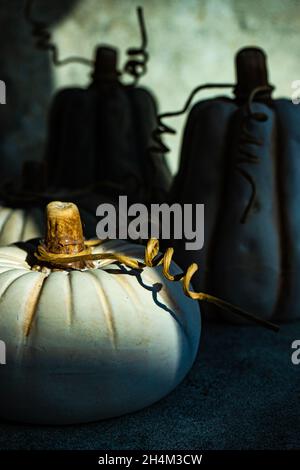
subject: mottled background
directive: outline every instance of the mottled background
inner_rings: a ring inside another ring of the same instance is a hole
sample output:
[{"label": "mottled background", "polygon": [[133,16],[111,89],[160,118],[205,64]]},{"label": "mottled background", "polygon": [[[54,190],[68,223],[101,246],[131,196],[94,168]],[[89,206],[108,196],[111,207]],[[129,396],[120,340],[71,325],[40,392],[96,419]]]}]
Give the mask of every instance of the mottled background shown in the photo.
[{"label": "mottled background", "polygon": [[[181,107],[187,95],[196,84],[208,81],[234,81],[233,57],[237,49],[247,45],[258,45],[266,49],[269,57],[270,75],[272,83],[276,85],[276,95],[291,95],[291,81],[300,78],[300,1],[292,0],[192,0],[35,0],[36,18],[49,21],[54,40],[59,44],[62,58],[74,53],[92,58],[94,46],[98,43],[110,43],[120,47],[122,64],[125,58],[125,51],[128,46],[139,45],[140,40],[135,11],[137,4],[144,7],[147,25],[151,57],[148,74],[141,83],[152,89],[158,99],[161,110],[173,110]],[[19,171],[20,162],[28,158],[39,159],[43,153],[47,110],[51,97],[57,88],[74,84],[86,85],[90,79],[87,67],[76,65],[54,69],[47,54],[34,49],[29,26],[25,23],[22,13],[24,0],[0,0],[0,32],[1,38],[0,79],[7,81],[7,105],[0,106],[0,170],[15,176]],[[180,138],[184,119],[179,119],[174,122],[179,132],[178,136],[167,138],[172,149],[169,158],[173,172],[177,168]]]}]

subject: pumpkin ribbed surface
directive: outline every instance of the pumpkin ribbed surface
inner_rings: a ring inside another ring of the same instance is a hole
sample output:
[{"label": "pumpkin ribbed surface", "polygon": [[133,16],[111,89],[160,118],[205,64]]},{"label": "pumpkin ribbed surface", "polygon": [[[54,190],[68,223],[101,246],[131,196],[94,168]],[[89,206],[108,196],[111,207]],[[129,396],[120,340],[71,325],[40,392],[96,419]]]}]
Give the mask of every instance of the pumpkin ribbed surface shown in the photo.
[{"label": "pumpkin ribbed surface", "polygon": [[[97,268],[80,271],[56,271],[38,272],[32,270],[26,260],[32,251],[32,246],[28,244],[22,248],[15,246],[0,248],[0,325],[1,337],[7,344],[7,364],[0,369],[1,379],[0,399],[2,416],[29,422],[60,423],[83,422],[114,416],[136,410],[154,402],[172,390],[183,378],[193,363],[198,346],[200,331],[200,317],[198,304],[184,296],[181,287],[164,279],[160,268],[146,268],[140,273],[107,261],[96,262]],[[109,241],[93,249],[95,253],[103,251],[120,252],[142,260],[144,250],[140,247],[117,241]]]}]

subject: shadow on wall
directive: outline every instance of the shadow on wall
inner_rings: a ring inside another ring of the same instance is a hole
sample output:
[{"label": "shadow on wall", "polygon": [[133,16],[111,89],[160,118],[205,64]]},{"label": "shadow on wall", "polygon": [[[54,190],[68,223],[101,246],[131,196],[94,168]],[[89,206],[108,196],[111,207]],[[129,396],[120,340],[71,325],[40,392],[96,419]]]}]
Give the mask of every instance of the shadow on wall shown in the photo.
[{"label": "shadow on wall", "polygon": [[[29,159],[38,160],[42,158],[46,127],[46,115],[45,111],[48,107],[53,90],[53,85],[50,58],[49,53],[36,49],[31,33],[31,26],[26,22],[24,12],[25,0],[1,0],[0,5],[0,37],[1,45],[0,68],[0,79],[6,83],[6,104],[0,106],[0,175],[1,181],[7,178],[14,178],[19,176],[23,161]],[[78,0],[34,0],[32,9],[34,17],[39,21],[43,21],[51,28],[72,11]]]}]

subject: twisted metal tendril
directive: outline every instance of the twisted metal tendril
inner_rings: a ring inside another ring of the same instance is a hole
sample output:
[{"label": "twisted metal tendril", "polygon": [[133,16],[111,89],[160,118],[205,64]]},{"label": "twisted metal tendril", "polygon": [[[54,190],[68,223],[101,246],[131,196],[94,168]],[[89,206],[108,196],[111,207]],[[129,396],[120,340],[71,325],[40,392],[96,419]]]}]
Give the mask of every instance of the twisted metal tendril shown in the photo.
[{"label": "twisted metal tendril", "polygon": [[[181,110],[159,114],[157,117],[157,124],[155,128],[152,133],[152,142],[148,148],[149,159],[151,167],[151,181],[153,182],[155,178],[156,167],[155,162],[155,158],[161,158],[162,154],[166,155],[171,149],[163,142],[163,136],[167,134],[175,135],[177,131],[162,121],[165,119],[179,116],[185,113],[189,108],[196,94],[201,91],[206,89],[227,88],[232,88],[236,85],[232,84],[222,83],[218,84],[208,83],[196,87],[190,94],[184,106]],[[150,192],[151,194],[151,187]]]},{"label": "twisted metal tendril", "polygon": [[251,192],[249,200],[245,208],[240,221],[243,225],[247,221],[252,210],[253,211],[256,200],[257,192],[255,180],[252,176],[243,166],[243,164],[259,164],[259,157],[252,151],[246,149],[244,145],[250,144],[259,147],[264,143],[255,136],[249,132],[248,126],[251,121],[255,121],[257,123],[268,121],[268,116],[264,113],[253,112],[251,106],[257,94],[274,88],[271,86],[261,86],[254,89],[249,96],[246,104],[244,117],[242,123],[239,145],[239,152],[240,156],[237,161],[236,170],[247,180],[251,187]]},{"label": "twisted metal tendril", "polygon": [[[48,24],[33,18],[32,11],[34,0],[26,0],[24,12],[25,18],[32,27],[32,34],[36,41],[36,47],[41,50],[49,51],[52,57],[52,61],[55,66],[63,66],[72,63],[79,63],[90,67],[94,64],[93,60],[78,56],[73,56],[62,59],[59,58],[59,50],[56,44],[52,40],[52,36],[48,28]],[[140,77],[146,73],[147,69],[147,63],[149,59],[149,55],[146,49],[148,41],[142,7],[138,7],[137,10],[138,21],[140,29],[141,39],[141,46],[138,48],[130,48],[126,51],[129,58],[124,67],[124,71],[133,77],[133,84],[136,84]]]},{"label": "twisted metal tendril", "polygon": [[25,17],[28,22],[32,27],[32,34],[36,41],[36,47],[41,50],[49,51],[52,57],[52,61],[55,66],[63,66],[72,63],[79,63],[83,65],[89,66],[93,66],[93,61],[89,59],[78,56],[73,56],[62,59],[59,58],[59,51],[57,46],[52,40],[51,34],[48,30],[48,25],[44,22],[39,21],[34,19],[32,15],[32,9],[34,0],[26,0],[24,13]]},{"label": "twisted metal tendril", "polygon": [[163,120],[168,118],[175,117],[179,116],[186,113],[190,106],[196,94],[201,91],[207,89],[228,88],[232,88],[236,85],[232,84],[224,83],[216,84],[212,83],[208,83],[196,87],[190,94],[184,106],[181,110],[159,114],[157,118],[157,126],[152,133],[152,138],[153,144],[149,147],[149,151],[152,156],[157,154],[159,155],[167,153],[170,151],[169,147],[163,142],[162,137],[165,134],[170,134],[174,135],[177,132],[173,128],[164,123]]},{"label": "twisted metal tendril", "polygon": [[147,71],[147,65],[149,58],[149,54],[147,50],[146,50],[148,42],[146,27],[144,19],[143,11],[142,7],[137,7],[137,14],[140,31],[141,39],[141,46],[134,48],[128,48],[126,52],[129,57],[124,67],[124,72],[127,73],[133,77],[133,84],[136,85],[141,76],[143,76]]}]

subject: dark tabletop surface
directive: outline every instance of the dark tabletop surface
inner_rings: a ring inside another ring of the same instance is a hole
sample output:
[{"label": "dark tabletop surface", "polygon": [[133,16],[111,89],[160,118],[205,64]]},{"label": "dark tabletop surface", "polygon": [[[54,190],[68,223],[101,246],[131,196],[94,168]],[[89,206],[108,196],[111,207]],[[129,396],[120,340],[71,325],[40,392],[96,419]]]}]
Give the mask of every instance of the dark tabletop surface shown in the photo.
[{"label": "dark tabletop surface", "polygon": [[300,322],[281,326],[279,333],[274,333],[257,326],[240,326],[225,324],[206,324],[203,328],[199,352],[192,370],[181,384],[168,396],[159,402],[139,412],[110,420],[85,425],[63,426],[31,426],[4,422],[0,423],[0,449],[7,449],[139,449],[143,450],[160,449],[300,449],[300,365],[293,365],[291,361],[291,343],[296,339],[300,339]]}]

